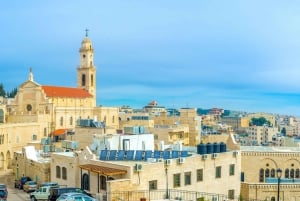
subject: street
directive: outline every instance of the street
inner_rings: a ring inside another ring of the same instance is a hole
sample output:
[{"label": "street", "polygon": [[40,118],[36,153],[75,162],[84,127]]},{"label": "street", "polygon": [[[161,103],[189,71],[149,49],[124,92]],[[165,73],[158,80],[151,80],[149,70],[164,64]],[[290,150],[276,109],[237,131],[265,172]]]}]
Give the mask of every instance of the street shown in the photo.
[{"label": "street", "polygon": [[8,170],[4,171],[0,171],[0,183],[3,183],[7,185],[8,193],[8,197],[7,201],[29,201],[29,194],[23,191],[24,190],[15,189],[14,187],[14,183],[15,177],[12,171],[13,170]]}]

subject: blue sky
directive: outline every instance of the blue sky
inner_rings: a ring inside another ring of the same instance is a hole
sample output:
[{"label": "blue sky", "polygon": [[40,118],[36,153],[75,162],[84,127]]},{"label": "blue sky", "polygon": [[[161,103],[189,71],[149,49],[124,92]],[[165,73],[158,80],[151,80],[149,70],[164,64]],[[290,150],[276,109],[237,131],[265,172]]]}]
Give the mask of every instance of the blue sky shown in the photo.
[{"label": "blue sky", "polygon": [[266,112],[295,115],[300,116],[300,1],[252,0],[238,1],[190,0],[186,1],[172,0],[120,0],[70,1],[72,0],[32,1],[25,2],[13,0],[2,2],[0,9],[1,40],[0,57],[1,80],[6,90],[10,90],[27,80],[30,66],[32,67],[35,81],[43,85],[76,86],[76,69],[79,63],[79,48],[87,27],[95,50],[95,62],[97,69],[97,104],[107,106],[129,105],[135,108],[141,108],[152,100],[157,100],[160,105],[179,108],[183,107],[220,108],[253,112]]}]

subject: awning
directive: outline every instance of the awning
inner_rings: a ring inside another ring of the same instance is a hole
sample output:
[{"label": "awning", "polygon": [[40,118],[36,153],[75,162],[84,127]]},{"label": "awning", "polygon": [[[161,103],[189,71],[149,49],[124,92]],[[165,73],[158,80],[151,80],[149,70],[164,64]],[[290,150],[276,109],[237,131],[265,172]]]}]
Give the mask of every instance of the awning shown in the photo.
[{"label": "awning", "polygon": [[68,129],[58,129],[54,131],[51,133],[51,135],[56,136],[62,135],[67,133]]},{"label": "awning", "polygon": [[89,171],[101,174],[108,176],[124,174],[128,173],[127,172],[126,170],[117,169],[113,168],[105,167],[92,164],[87,164],[83,165],[80,165],[79,167],[86,170],[90,170]]}]

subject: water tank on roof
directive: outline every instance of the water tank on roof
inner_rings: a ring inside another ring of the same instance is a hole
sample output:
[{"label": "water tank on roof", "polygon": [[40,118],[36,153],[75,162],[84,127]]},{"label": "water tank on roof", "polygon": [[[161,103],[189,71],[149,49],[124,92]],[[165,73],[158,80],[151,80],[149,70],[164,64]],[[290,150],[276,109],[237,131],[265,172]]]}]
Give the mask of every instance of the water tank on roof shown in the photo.
[{"label": "water tank on roof", "polygon": [[207,154],[207,148],[206,144],[201,143],[197,145],[197,154],[204,155],[202,154]]},{"label": "water tank on roof", "polygon": [[226,152],[226,144],[223,142],[221,142],[220,145],[220,152]]},{"label": "water tank on roof", "polygon": [[220,153],[220,144],[216,142],[213,144],[213,153]]},{"label": "water tank on roof", "polygon": [[213,144],[209,143],[206,144],[207,150],[207,154],[209,154],[213,153]]}]

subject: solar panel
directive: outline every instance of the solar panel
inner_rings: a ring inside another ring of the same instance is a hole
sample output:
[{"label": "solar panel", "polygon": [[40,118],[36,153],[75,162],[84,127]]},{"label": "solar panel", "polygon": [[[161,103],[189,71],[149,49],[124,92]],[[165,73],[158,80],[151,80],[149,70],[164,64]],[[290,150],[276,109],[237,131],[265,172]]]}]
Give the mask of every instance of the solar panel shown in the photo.
[{"label": "solar panel", "polygon": [[145,153],[144,160],[147,160],[148,158],[152,158],[152,151],[150,150],[146,150]]},{"label": "solar panel", "polygon": [[169,159],[171,158],[170,154],[171,156],[171,152],[169,151],[163,151],[163,159]]},{"label": "solar panel", "polygon": [[161,158],[161,151],[155,150],[154,153],[154,158],[159,159],[157,158]]},{"label": "solar panel", "polygon": [[123,150],[119,150],[117,156],[117,160],[123,160],[125,155],[125,151]]},{"label": "solar panel", "polygon": [[188,157],[188,151],[181,151],[181,152],[180,156],[183,157]]},{"label": "solar panel", "polygon": [[172,158],[179,158],[179,152],[176,150],[172,150]]},{"label": "solar panel", "polygon": [[109,160],[115,160],[116,158],[117,151],[115,150],[110,150],[109,153]]},{"label": "solar panel", "polygon": [[135,153],[135,160],[142,160],[143,152],[142,150],[136,150]]},{"label": "solar panel", "polygon": [[101,150],[100,156],[100,160],[106,160],[108,151],[106,150]]},{"label": "solar panel", "polygon": [[126,159],[129,160],[133,160],[134,154],[134,150],[128,150],[126,154]]}]

